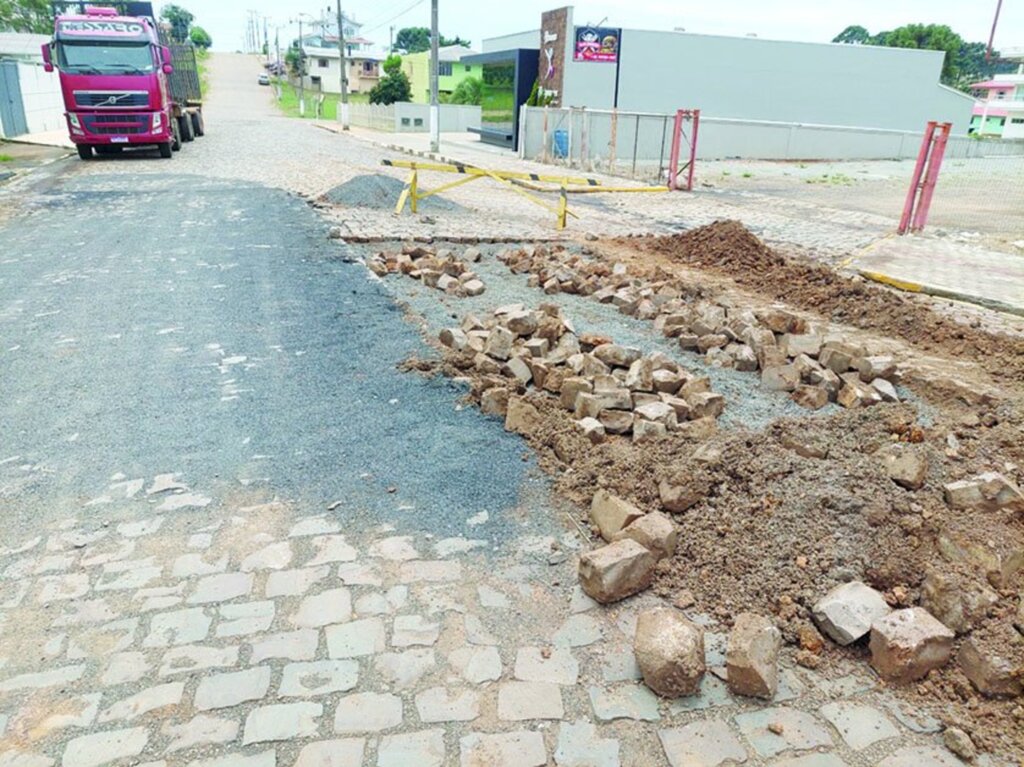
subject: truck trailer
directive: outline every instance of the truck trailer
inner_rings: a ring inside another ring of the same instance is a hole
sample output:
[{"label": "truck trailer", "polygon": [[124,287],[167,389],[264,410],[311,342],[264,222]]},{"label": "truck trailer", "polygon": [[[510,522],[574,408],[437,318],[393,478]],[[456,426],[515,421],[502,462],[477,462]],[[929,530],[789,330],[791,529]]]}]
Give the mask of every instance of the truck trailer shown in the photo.
[{"label": "truck trailer", "polygon": [[108,2],[99,7],[78,1],[53,3],[55,26],[54,38],[42,48],[45,69],[59,72],[69,135],[83,161],[97,154],[113,154],[127,147],[156,146],[162,158],[170,158],[183,144],[205,134],[200,83],[193,45],[174,42],[154,15],[152,2]]}]

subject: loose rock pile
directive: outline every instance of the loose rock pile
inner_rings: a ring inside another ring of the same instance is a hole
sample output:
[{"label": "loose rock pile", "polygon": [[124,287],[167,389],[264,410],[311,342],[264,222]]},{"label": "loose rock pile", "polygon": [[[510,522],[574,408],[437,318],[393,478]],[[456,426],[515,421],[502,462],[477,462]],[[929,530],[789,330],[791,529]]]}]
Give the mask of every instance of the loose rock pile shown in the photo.
[{"label": "loose rock pile", "polygon": [[563,292],[591,296],[602,303],[613,303],[623,314],[652,321],[665,336],[678,339],[681,349],[704,355],[708,364],[750,372],[760,371],[765,387],[790,393],[796,404],[816,410],[833,401],[848,408],[900,401],[894,384],[898,382],[897,367],[893,357],[869,355],[864,347],[836,333],[827,333],[811,327],[803,318],[779,306],[757,311],[693,298],[692,292],[668,275],[655,282],[632,278],[623,264],[612,265],[558,248],[551,250],[541,245],[530,245],[523,248],[505,251],[497,256],[515,273],[531,273],[529,284],[551,294]]},{"label": "loose rock pile", "polygon": [[456,257],[452,251],[447,249],[434,250],[417,245],[407,245],[399,253],[382,251],[370,258],[367,265],[369,269],[379,276],[395,273],[401,273],[420,280],[427,286],[458,296],[477,296],[485,292],[486,286],[467,264],[479,262],[482,253],[476,248],[469,248],[464,251],[461,259]]},{"label": "loose rock pile", "polygon": [[610,338],[589,334],[578,334],[556,305],[542,304],[537,311],[526,310],[521,304],[500,307],[485,321],[470,314],[459,327],[442,330],[439,341],[462,356],[485,379],[480,398],[481,408],[488,413],[506,416],[506,427],[516,431],[529,431],[521,421],[533,406],[526,402],[510,403],[509,382],[558,398],[562,407],[574,413],[579,430],[594,443],[602,442],[608,434],[631,435],[634,442],[654,441],[680,429],[701,433],[715,430],[715,421],[725,409],[725,397],[712,391],[710,379],[689,372],[661,352],[644,355],[639,349],[617,345]]}]

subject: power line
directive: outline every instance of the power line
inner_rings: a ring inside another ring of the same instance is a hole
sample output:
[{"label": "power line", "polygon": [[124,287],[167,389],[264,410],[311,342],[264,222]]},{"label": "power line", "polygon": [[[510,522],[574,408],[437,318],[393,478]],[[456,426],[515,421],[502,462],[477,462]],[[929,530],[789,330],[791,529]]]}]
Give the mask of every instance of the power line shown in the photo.
[{"label": "power line", "polygon": [[425,2],[425,0],[417,0],[412,5],[383,22],[367,29],[362,31],[365,33],[369,33],[387,25],[391,22],[406,14]]}]

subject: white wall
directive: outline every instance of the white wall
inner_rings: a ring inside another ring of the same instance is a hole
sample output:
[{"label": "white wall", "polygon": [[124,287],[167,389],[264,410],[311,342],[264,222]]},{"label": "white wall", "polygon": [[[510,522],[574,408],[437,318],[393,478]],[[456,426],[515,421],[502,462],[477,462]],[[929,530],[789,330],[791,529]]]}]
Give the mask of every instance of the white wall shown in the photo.
[{"label": "white wall", "polygon": [[17,62],[17,71],[24,110],[29,133],[37,133],[65,129],[64,106],[57,72],[46,73],[40,64]]},{"label": "white wall", "polygon": [[[404,102],[399,102],[388,106],[357,104],[350,105],[350,120],[353,125],[389,132],[429,132],[429,105]],[[442,104],[440,108],[441,132],[464,132],[471,127],[481,127],[481,106]]]},{"label": "white wall", "polygon": [[[729,118],[874,127],[901,130],[920,130],[928,120],[951,121],[957,134],[966,134],[974,101],[970,97],[938,85],[943,56],[941,52],[865,46],[808,43],[625,29],[621,39],[618,108],[627,111],[672,112],[680,108],[698,108],[708,116]],[[570,16],[562,106],[611,109],[614,101],[616,64],[572,61],[572,20]]]},{"label": "white wall", "polygon": [[510,34],[497,37],[484,39],[482,43],[482,53],[495,52],[523,48],[538,48],[540,44],[540,29],[533,30]]}]

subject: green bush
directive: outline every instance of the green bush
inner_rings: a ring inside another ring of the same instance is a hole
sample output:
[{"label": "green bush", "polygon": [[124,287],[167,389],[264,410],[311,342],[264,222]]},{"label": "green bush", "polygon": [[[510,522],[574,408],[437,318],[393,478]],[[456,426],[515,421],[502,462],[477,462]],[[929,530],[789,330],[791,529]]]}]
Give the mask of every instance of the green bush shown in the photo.
[{"label": "green bush", "polygon": [[449,98],[449,103],[455,104],[474,105],[482,105],[484,93],[483,82],[481,78],[468,77],[461,81]]},{"label": "green bush", "polygon": [[401,71],[401,57],[393,54],[384,62],[383,67],[386,74],[370,91],[369,98],[371,104],[378,104],[387,105],[397,102],[411,101],[411,84],[406,74]]}]

